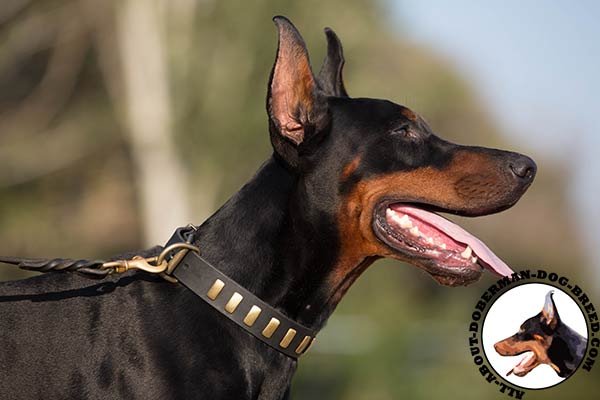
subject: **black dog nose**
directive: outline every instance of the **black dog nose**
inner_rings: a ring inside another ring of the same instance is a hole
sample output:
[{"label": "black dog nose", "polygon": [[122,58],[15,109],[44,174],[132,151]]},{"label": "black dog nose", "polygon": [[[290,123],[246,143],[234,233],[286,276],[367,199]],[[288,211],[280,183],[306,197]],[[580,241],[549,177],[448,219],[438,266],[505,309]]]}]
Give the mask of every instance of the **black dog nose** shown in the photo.
[{"label": "black dog nose", "polygon": [[537,169],[535,162],[531,158],[522,155],[518,155],[513,158],[509,163],[509,167],[514,175],[520,179],[526,182],[531,182],[535,176]]}]

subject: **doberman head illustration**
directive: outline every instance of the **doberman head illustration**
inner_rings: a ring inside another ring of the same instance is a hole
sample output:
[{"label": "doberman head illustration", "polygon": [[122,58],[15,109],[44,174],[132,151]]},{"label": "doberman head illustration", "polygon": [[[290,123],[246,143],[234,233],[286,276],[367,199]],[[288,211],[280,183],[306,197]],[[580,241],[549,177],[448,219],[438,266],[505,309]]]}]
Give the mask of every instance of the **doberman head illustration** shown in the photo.
[{"label": "doberman head illustration", "polygon": [[506,375],[514,374],[523,377],[542,364],[546,364],[553,368],[560,377],[567,377],[576,369],[583,357],[586,346],[586,339],[562,322],[553,298],[553,291],[549,291],[546,296],[544,305],[540,313],[524,321],[516,334],[498,342],[494,346],[495,350],[502,356],[513,356],[525,354],[518,362]]}]

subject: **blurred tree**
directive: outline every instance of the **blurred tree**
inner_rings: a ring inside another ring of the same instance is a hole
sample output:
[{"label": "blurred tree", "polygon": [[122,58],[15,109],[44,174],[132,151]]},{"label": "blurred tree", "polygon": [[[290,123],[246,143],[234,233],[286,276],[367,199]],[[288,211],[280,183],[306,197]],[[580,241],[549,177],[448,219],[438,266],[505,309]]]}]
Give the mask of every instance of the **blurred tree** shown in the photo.
[{"label": "blurred tree", "polygon": [[166,5],[163,1],[133,0],[124,0],[118,8],[117,21],[118,52],[121,62],[121,78],[112,81],[122,81],[124,86],[119,92],[123,95],[127,116],[126,121],[134,171],[137,175],[140,205],[142,210],[141,220],[145,236],[145,245],[152,245],[163,242],[166,237],[184,221],[189,220],[187,178],[175,148],[172,127],[172,104],[169,87],[168,60],[166,56],[164,27],[167,21]]},{"label": "blurred tree", "polygon": [[[360,0],[306,1],[301,2],[266,0],[247,2],[205,0],[6,0],[0,3],[0,253],[39,256],[102,257],[168,238],[172,225],[201,221],[248,179],[270,152],[264,107],[267,81],[276,50],[276,31],[270,20],[276,14],[288,15],[304,34],[316,70],[325,51],[324,25],[335,29],[344,43],[347,61],[345,76],[349,95],[388,98],[417,110],[441,136],[460,142],[509,148],[465,80],[447,62],[405,39],[386,17],[386,3]],[[294,390],[298,399],[328,398],[337,399],[447,398],[478,399],[491,393],[471,364],[464,339],[471,304],[494,277],[467,289],[443,289],[412,267],[381,261],[359,280],[322,334],[313,352],[302,362]],[[460,221],[483,239],[513,266],[546,266],[583,281],[578,234],[568,213],[563,169],[533,155],[539,166],[538,179],[523,200],[513,209],[496,216]],[[531,398],[560,399],[575,385],[582,391],[600,390],[599,382],[578,376],[551,392],[531,393]],[[173,198],[189,199],[194,215],[190,222],[184,203],[173,207]],[[25,274],[0,268],[0,279],[14,279]]]}]

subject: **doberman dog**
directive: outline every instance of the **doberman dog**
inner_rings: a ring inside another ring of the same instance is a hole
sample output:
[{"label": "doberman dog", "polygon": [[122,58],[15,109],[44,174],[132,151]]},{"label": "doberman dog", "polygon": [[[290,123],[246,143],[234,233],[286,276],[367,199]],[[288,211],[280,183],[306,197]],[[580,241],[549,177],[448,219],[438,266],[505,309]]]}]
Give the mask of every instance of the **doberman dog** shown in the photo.
[{"label": "doberman dog", "polygon": [[[415,264],[443,285],[466,285],[477,280],[485,268],[504,276],[513,272],[480,241],[433,210],[468,216],[479,216],[501,211],[514,205],[531,184],[537,168],[531,158],[512,152],[453,144],[435,136],[424,120],[410,109],[385,100],[348,97],[342,78],[343,56],[341,44],[333,30],[326,29],[328,51],[319,75],[313,75],[304,41],[292,23],[284,17],[274,17],[280,39],[268,85],[267,104],[270,138],[274,152],[249,182],[198,228],[197,237],[203,256],[224,273],[294,321],[316,330],[323,326],[353,282],[378,258],[389,257]],[[165,283],[137,271],[118,278],[113,276],[98,284],[75,275],[50,274],[0,285],[1,365],[0,391],[6,399],[50,398],[239,399],[286,399],[297,361],[264,344],[223,317],[182,285]],[[154,248],[141,255],[155,255],[161,248]]]},{"label": "doberman dog", "polygon": [[542,311],[538,314],[524,321],[519,330],[516,334],[498,342],[494,346],[495,350],[502,356],[513,356],[526,353],[507,375],[514,374],[522,378],[541,364],[548,364],[560,377],[565,378],[572,374],[579,365],[586,351],[587,340],[577,332],[561,321],[553,297],[553,290],[547,293]]}]

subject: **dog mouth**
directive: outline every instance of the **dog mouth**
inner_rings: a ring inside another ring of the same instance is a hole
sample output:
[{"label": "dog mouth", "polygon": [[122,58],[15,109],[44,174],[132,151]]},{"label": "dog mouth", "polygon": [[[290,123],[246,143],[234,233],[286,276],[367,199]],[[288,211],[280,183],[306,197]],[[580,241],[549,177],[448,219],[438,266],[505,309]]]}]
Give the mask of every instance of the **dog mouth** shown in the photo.
[{"label": "dog mouth", "polygon": [[532,370],[537,360],[536,354],[532,351],[527,351],[520,360],[506,375],[507,376],[513,374],[520,377],[524,376]]},{"label": "dog mouth", "polygon": [[437,214],[411,204],[401,203],[382,204],[376,209],[373,225],[377,237],[394,250],[407,257],[410,262],[430,273],[440,283],[448,286],[467,285],[479,279],[484,269],[488,270],[500,276],[509,276],[514,272],[480,240],[456,224]]}]

